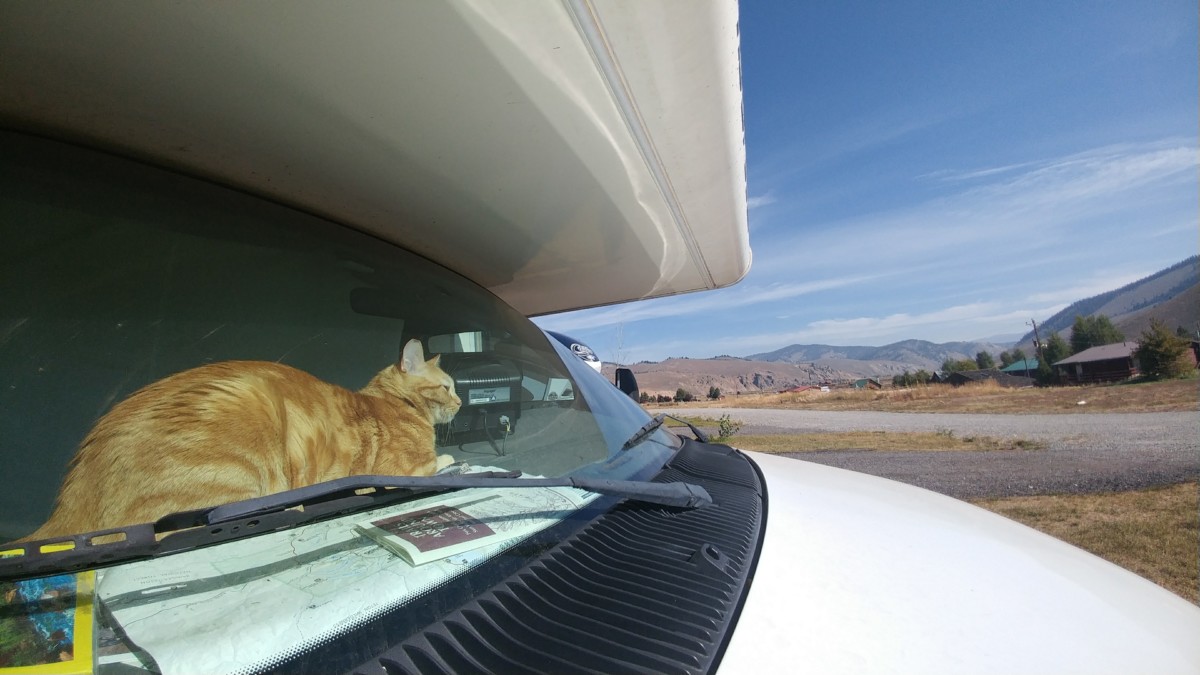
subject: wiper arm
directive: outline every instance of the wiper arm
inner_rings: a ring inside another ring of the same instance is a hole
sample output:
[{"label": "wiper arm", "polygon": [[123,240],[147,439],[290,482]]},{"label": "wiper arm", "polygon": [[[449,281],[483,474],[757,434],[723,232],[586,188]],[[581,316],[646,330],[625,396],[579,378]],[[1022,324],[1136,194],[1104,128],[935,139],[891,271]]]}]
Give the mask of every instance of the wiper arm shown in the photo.
[{"label": "wiper arm", "polygon": [[[712,498],[703,487],[680,482],[662,483],[602,479],[585,477],[518,478],[520,472],[486,472],[471,474],[423,477],[366,475],[347,477],[262,497],[201,509],[175,513],[149,523],[19,544],[0,544],[0,581],[10,581],[146,559],[255,536],[383,506],[421,492],[481,487],[506,488],[569,487],[650,503],[689,508],[712,505]],[[122,540],[105,543],[92,542],[118,535]],[[373,487],[375,492],[360,495],[356,492]],[[24,551],[5,557],[4,551]],[[171,532],[161,539],[156,535]]]},{"label": "wiper arm", "polygon": [[261,497],[215,507],[207,512],[205,524],[214,525],[248,517],[328,500],[329,496],[368,488],[385,489],[405,488],[416,489],[458,489],[472,487],[514,488],[553,487],[574,487],[592,492],[670,506],[693,508],[712,504],[712,500],[706,490],[699,486],[680,482],[662,483],[602,479],[583,477],[533,478],[519,478],[520,472],[488,472],[447,476],[415,477],[371,475],[351,476]]},{"label": "wiper arm", "polygon": [[656,415],[636,432],[622,445],[622,450],[626,450],[632,447],[641,441],[663,425],[668,418],[678,421],[687,426],[701,443],[709,443],[709,437],[697,427],[691,423],[681,418],[663,413]]}]

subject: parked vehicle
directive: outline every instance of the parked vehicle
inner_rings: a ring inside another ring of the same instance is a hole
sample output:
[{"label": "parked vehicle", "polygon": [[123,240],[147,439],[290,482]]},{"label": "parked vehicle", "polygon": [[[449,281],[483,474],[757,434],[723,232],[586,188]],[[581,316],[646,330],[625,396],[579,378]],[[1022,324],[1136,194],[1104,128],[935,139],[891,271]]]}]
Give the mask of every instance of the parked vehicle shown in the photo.
[{"label": "parked vehicle", "polygon": [[0,429],[5,488],[0,494],[0,542],[27,536],[48,517],[73,454],[96,420],[141,387],[183,370],[234,359],[283,363],[350,390],[360,388],[415,340],[451,377],[461,408],[433,441],[455,463],[431,477],[359,476],[175,514],[157,521],[0,546],[0,666],[69,668],[103,673],[434,672],[1195,672],[1200,666],[1200,608],[1085,552],[964,503],[891,481],[675,436],[608,380],[526,317],[731,285],[749,270],[736,4],[728,2],[456,2],[261,3],[3,3],[0,103]]}]

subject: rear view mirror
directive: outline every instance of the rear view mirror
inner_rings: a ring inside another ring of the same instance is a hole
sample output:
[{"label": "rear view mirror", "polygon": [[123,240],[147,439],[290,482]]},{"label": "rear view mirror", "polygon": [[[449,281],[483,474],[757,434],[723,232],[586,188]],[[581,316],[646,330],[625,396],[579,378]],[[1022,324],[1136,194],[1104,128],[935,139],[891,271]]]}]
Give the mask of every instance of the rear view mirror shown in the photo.
[{"label": "rear view mirror", "polygon": [[632,371],[628,368],[621,367],[616,369],[614,383],[617,388],[632,398],[635,402],[639,400],[640,396],[639,388],[635,377]]}]

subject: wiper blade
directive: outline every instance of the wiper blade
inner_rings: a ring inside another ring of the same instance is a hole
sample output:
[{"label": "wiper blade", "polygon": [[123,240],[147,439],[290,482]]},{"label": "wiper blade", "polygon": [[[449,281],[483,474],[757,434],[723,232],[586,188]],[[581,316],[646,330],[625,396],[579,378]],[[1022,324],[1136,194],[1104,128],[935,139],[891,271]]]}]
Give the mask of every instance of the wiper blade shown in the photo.
[{"label": "wiper blade", "polygon": [[[0,544],[0,582],[64,573],[162,556],[255,536],[383,506],[425,492],[479,487],[506,488],[568,487],[650,503],[689,508],[711,505],[714,501],[703,487],[679,482],[666,483],[614,480],[584,477],[519,478],[520,472],[486,472],[482,473],[424,477],[366,475],[347,477],[262,497],[201,509],[175,513],[149,523],[17,544]],[[374,492],[360,495],[356,492],[374,487]],[[121,539],[106,543],[94,542],[111,538]]]},{"label": "wiper blade", "polygon": [[629,438],[622,446],[621,450],[627,450],[643,440],[663,425],[668,418],[680,422],[688,427],[700,442],[705,443],[709,443],[709,437],[695,425],[681,418],[663,413],[656,415]]}]

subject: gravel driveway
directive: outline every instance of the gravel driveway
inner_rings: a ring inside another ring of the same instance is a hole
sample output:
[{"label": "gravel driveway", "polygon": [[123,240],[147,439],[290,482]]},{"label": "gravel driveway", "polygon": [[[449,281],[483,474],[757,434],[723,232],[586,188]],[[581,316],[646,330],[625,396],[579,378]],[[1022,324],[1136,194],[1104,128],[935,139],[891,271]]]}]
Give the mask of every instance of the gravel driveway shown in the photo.
[{"label": "gravel driveway", "polygon": [[[1200,479],[1200,416],[1196,412],[1023,415],[858,412],[717,408],[676,408],[665,411],[672,414],[718,417],[725,414],[744,423],[739,433],[756,434],[855,431],[935,432],[948,429],[960,437],[970,435],[1039,440],[1047,447],[1033,451],[941,452],[823,451],[788,454],[794,458],[845,468],[909,483],[959,498],[1095,492],[1138,489]],[[729,443],[737,446],[737,435]]]}]

